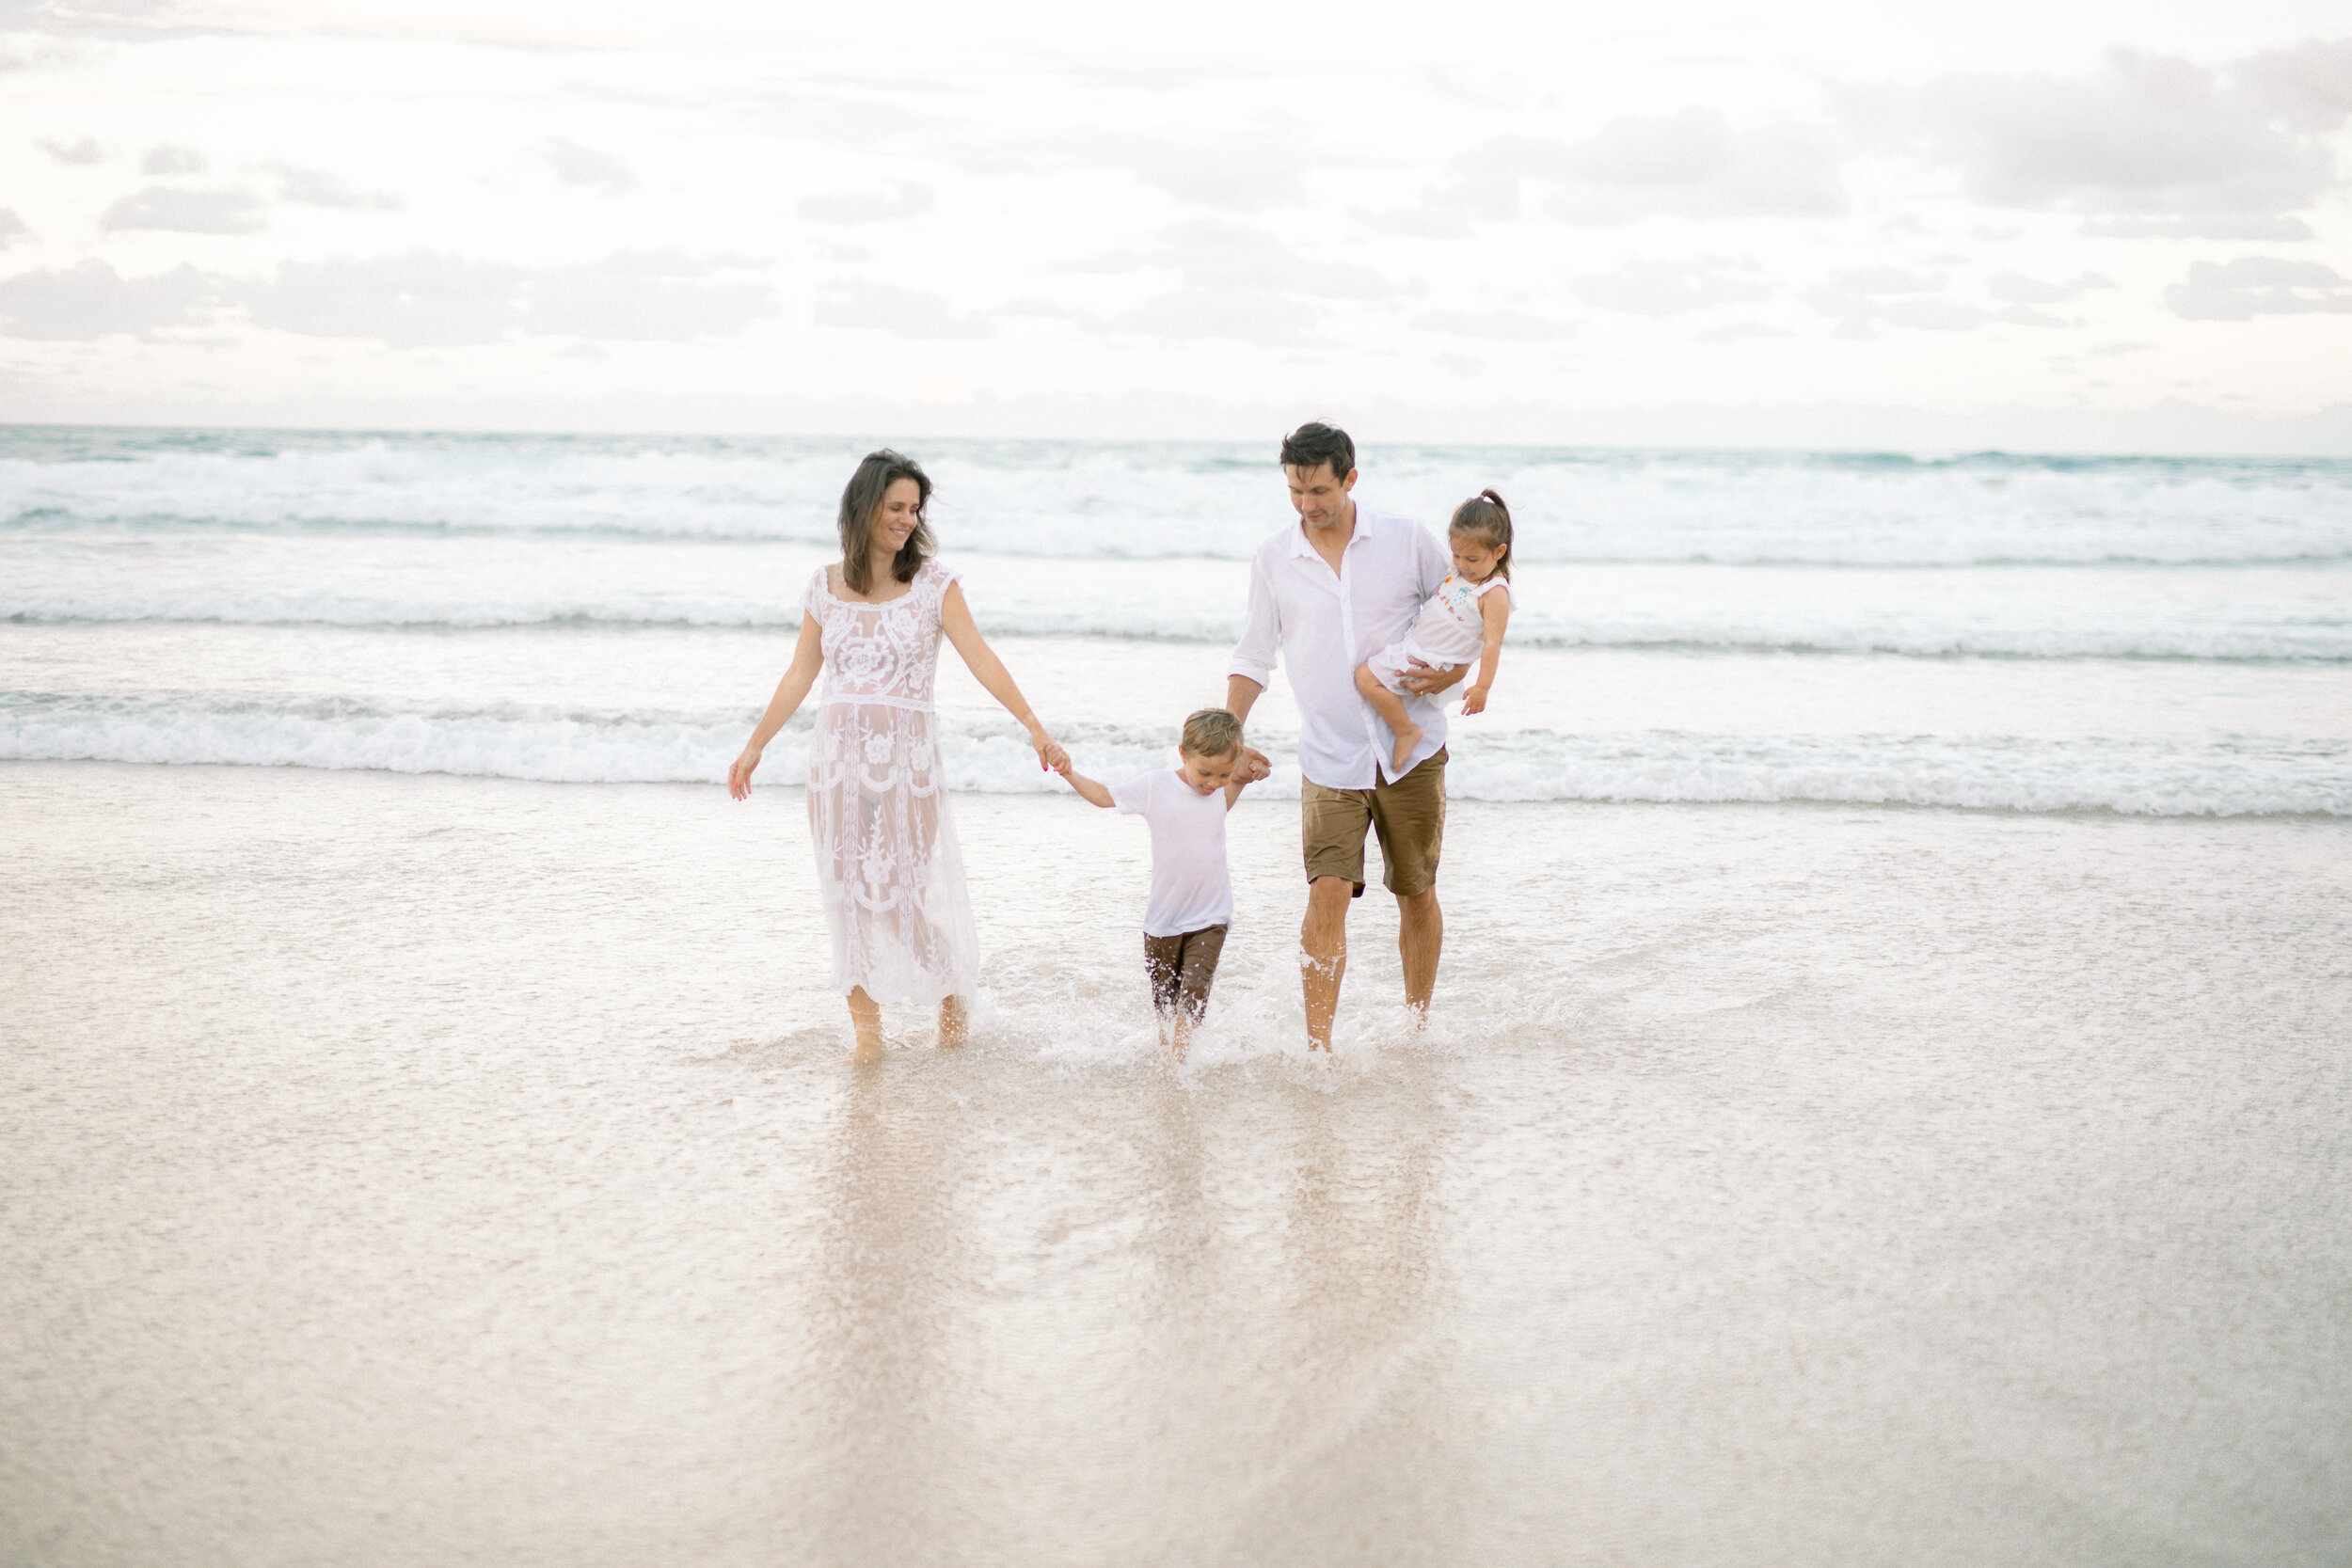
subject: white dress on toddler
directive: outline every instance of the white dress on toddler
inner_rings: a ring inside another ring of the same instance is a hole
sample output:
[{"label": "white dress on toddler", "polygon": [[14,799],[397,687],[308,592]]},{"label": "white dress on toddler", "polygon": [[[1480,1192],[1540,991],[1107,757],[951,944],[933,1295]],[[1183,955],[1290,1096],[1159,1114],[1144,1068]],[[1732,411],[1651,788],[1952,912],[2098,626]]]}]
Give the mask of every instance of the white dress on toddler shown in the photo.
[{"label": "white dress on toddler", "polygon": [[1366,663],[1382,687],[1404,695],[1407,690],[1401,682],[1414,660],[1438,668],[1467,665],[1483,654],[1485,631],[1479,600],[1488,592],[1501,587],[1506,595],[1506,602],[1515,605],[1505,578],[1499,572],[1477,583],[1451,573],[1424,604],[1405,637],[1380,649]]}]

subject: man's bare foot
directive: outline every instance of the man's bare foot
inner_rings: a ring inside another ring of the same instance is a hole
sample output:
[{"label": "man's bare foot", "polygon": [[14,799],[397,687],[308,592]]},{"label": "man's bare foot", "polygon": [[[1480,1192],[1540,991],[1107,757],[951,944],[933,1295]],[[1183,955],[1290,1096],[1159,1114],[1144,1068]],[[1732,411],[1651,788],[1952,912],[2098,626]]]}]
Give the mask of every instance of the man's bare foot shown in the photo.
[{"label": "man's bare foot", "polygon": [[944,1049],[962,1047],[968,1040],[968,1016],[961,997],[949,996],[942,1000],[939,1012],[938,1045]]},{"label": "man's bare foot", "polygon": [[1391,772],[1401,776],[1406,770],[1410,753],[1423,734],[1423,727],[1407,723],[1394,728],[1395,743]]}]

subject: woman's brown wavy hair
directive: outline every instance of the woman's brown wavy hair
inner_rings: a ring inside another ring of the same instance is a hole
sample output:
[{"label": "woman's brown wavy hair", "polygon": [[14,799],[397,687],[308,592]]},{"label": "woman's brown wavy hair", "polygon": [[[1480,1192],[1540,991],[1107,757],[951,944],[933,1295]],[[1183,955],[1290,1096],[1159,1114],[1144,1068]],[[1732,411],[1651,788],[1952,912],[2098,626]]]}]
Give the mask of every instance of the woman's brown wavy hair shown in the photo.
[{"label": "woman's brown wavy hair", "polygon": [[860,463],[842,493],[838,521],[843,554],[843,578],[850,591],[864,596],[871,592],[870,542],[875,519],[890,485],[901,479],[911,479],[918,485],[917,524],[891,562],[894,580],[908,583],[935,549],[935,538],[928,523],[927,508],[933,485],[917,462],[887,448],[867,454]]}]

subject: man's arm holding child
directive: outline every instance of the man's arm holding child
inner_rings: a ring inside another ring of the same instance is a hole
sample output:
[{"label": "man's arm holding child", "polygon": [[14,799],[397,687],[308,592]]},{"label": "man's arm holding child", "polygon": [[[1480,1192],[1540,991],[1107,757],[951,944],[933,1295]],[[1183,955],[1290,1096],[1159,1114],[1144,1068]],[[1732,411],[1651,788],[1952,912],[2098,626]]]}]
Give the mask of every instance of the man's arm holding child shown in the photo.
[{"label": "man's arm holding child", "polygon": [[1484,628],[1484,641],[1477,678],[1464,692],[1463,715],[1471,715],[1483,711],[1488,692],[1497,672],[1505,627],[1510,611],[1509,590],[1487,592],[1479,600]]}]

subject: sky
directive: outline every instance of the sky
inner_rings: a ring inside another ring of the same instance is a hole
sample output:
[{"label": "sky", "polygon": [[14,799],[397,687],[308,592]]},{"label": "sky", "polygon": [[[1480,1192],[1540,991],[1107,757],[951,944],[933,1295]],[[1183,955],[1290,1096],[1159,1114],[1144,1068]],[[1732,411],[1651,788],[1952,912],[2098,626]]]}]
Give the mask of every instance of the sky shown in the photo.
[{"label": "sky", "polygon": [[0,0],[0,421],[1236,438],[1323,416],[1393,439],[2352,453],[2352,7],[2292,0],[1983,3],[1931,8],[1837,3],[1375,6],[802,5],[517,0]]}]

